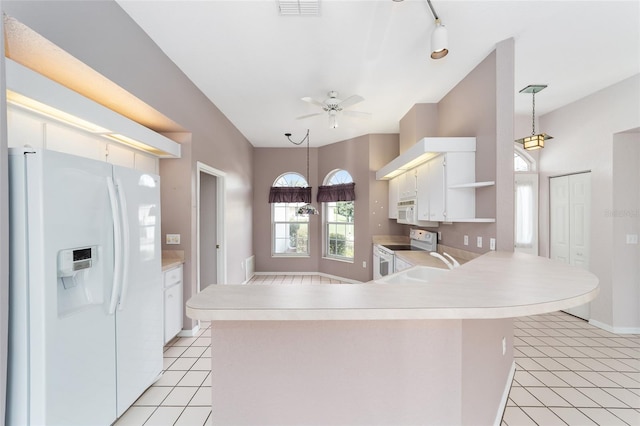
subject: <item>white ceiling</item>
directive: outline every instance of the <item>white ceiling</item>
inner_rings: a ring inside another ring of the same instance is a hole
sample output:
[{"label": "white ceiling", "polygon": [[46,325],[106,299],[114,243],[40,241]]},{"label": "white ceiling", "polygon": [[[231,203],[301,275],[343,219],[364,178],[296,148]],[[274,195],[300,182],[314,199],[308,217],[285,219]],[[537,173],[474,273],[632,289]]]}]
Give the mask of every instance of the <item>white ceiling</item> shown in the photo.
[{"label": "white ceiling", "polygon": [[[548,84],[548,88],[536,96],[536,114],[542,115],[640,72],[640,4],[638,0],[614,1],[486,1],[432,0],[433,5],[449,32],[449,56],[436,61],[429,58],[430,36],[435,22],[424,0],[393,1],[389,0],[320,0],[320,16],[279,16],[277,0],[175,1],[139,1],[117,0],[123,8],[243,134],[256,147],[292,146],[282,134],[290,131],[294,140],[302,139],[308,127],[311,132],[311,146],[319,146],[370,133],[397,133],[399,121],[415,103],[436,103],[489,54],[501,40],[514,37],[516,51],[515,96],[516,114],[531,115],[531,95],[517,92],[528,84]],[[342,99],[357,93],[366,100],[349,109],[373,113],[370,119],[339,117],[339,129],[329,129],[326,115],[296,121],[297,116],[318,112],[318,108],[300,100],[305,95],[322,100],[330,90],[339,91]]]}]

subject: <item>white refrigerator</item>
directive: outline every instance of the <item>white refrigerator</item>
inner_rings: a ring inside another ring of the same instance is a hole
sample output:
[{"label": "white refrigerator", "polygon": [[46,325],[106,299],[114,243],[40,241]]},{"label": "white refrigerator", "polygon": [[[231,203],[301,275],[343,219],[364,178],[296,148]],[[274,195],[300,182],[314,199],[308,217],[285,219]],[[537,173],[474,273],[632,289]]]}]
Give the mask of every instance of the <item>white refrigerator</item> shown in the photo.
[{"label": "white refrigerator", "polygon": [[163,333],[159,177],[102,162],[51,151],[35,149],[11,149],[9,154],[10,192],[10,303],[7,425],[110,425],[162,374]]}]

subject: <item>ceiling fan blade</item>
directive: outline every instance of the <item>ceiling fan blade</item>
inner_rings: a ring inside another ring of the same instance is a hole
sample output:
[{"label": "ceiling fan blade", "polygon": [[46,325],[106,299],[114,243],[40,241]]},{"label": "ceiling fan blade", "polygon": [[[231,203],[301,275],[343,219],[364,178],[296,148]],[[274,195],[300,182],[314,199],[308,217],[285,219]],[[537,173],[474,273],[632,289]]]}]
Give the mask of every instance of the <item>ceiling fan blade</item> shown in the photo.
[{"label": "ceiling fan blade", "polygon": [[325,104],[317,100],[310,97],[304,97],[300,100],[319,106],[323,108],[325,107]]},{"label": "ceiling fan blade", "polygon": [[355,111],[346,110],[346,111],[341,112],[345,115],[353,117],[364,118],[370,118],[372,114],[367,112]]},{"label": "ceiling fan blade", "polygon": [[324,112],[319,112],[321,113],[316,113],[304,115],[302,116],[296,117],[296,119],[303,119],[307,118],[324,114]]},{"label": "ceiling fan blade", "polygon": [[338,107],[343,109],[358,103],[364,101],[364,98],[358,95],[353,95],[344,100],[338,104]]}]

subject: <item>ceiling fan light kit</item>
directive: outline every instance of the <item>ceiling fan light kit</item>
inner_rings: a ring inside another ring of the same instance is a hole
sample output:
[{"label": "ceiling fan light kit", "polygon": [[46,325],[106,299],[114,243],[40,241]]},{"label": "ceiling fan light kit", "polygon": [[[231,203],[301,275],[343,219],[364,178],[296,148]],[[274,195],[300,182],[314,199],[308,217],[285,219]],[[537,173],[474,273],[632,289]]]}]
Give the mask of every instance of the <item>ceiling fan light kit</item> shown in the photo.
[{"label": "ceiling fan light kit", "polygon": [[537,134],[535,132],[535,94],[543,90],[548,85],[529,85],[518,92],[520,93],[532,93],[532,135],[516,140],[515,142],[522,144],[525,150],[536,150],[544,147],[545,140],[553,139],[553,137],[545,133]]},{"label": "ceiling fan light kit", "polygon": [[[338,122],[337,115],[346,109],[364,100],[365,99],[358,95],[353,95],[343,100],[338,98],[339,94],[337,91],[328,91],[328,98],[323,101],[317,100],[311,97],[303,97],[302,100],[309,103],[320,107],[328,114],[329,122],[329,127],[334,129],[338,127]],[[344,111],[345,115],[368,118],[371,114],[357,111]],[[297,119],[303,119],[315,116],[321,115],[324,113],[320,112],[305,115],[297,117]]]}]

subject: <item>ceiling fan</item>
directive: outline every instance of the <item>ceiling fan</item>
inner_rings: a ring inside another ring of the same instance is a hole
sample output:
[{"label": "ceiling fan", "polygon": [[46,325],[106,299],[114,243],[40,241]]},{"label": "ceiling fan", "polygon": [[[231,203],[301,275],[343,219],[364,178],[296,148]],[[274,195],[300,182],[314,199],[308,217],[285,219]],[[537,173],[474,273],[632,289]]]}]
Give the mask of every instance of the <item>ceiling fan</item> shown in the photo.
[{"label": "ceiling fan", "polygon": [[297,119],[303,119],[324,114],[325,111],[329,117],[329,124],[331,128],[338,128],[337,116],[339,112],[343,113],[344,115],[356,117],[367,118],[371,116],[371,113],[356,111],[347,111],[345,109],[364,100],[365,99],[358,95],[353,95],[343,100],[338,98],[339,95],[337,91],[331,91],[327,93],[329,97],[323,101],[320,101],[310,97],[303,97],[302,100],[322,108],[324,112],[309,114],[297,117]]}]

